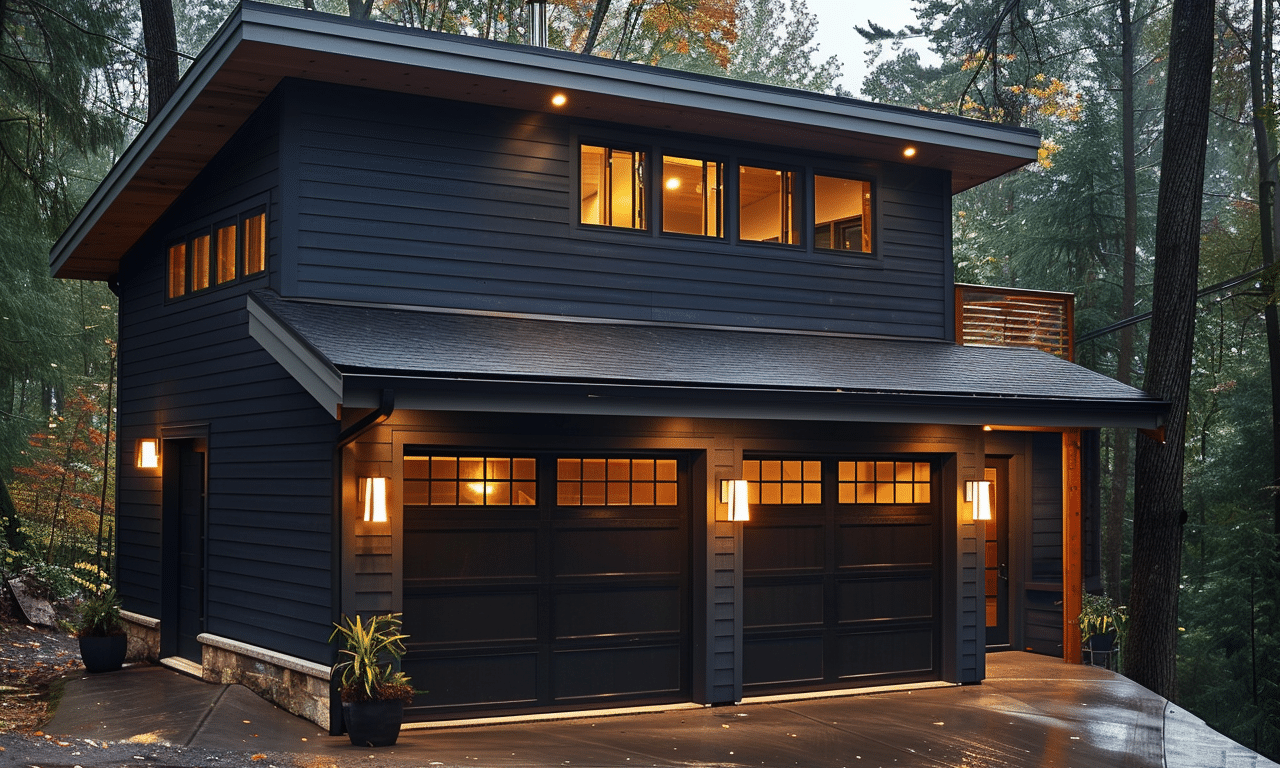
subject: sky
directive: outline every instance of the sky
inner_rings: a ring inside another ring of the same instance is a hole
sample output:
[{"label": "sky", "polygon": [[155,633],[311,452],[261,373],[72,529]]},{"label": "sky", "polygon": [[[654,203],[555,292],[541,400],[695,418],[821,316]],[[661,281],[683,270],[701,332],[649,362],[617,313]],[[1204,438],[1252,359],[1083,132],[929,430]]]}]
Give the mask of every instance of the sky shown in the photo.
[{"label": "sky", "polygon": [[819,46],[819,61],[834,55],[843,63],[843,76],[839,82],[852,93],[860,96],[860,87],[867,70],[864,64],[866,52],[862,37],[853,28],[854,24],[865,26],[868,19],[886,28],[898,28],[916,21],[913,3],[908,0],[806,0],[809,12],[818,18],[816,41]]}]

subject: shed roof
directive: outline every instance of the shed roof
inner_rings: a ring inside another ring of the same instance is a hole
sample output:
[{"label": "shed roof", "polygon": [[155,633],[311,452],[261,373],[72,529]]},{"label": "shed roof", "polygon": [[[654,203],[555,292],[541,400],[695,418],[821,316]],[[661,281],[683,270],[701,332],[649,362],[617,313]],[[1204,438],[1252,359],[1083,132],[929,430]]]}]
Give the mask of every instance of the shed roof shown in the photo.
[{"label": "shed roof", "polygon": [[1168,404],[1126,385],[1038,350],[965,346],[942,342],[881,339],[839,335],[483,314],[281,298],[271,291],[256,291],[248,298],[251,332],[326,408],[374,406],[380,388],[395,388],[398,403],[453,410],[535,410],[644,415],[682,415],[1042,426],[1125,426],[1156,428]]},{"label": "shed roof", "polygon": [[[539,111],[556,111],[576,117],[870,159],[903,162],[902,149],[909,144],[918,149],[912,163],[951,171],[953,191],[964,190],[1035,160],[1039,133],[935,113],[557,51],[425,31],[245,1],[231,15],[184,76],[174,96],[134,140],[51,251],[51,270],[58,277],[107,280],[117,272],[120,258],[177,197],[282,79],[291,77]],[[549,105],[552,94],[566,93],[568,103],[559,109]]]}]

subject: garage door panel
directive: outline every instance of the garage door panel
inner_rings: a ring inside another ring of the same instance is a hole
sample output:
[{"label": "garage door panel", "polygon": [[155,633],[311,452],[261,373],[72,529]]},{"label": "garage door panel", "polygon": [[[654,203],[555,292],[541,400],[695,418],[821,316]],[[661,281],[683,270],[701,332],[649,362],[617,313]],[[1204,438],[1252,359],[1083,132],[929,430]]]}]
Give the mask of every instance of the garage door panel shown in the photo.
[{"label": "garage door panel", "polygon": [[684,531],[679,527],[671,525],[659,527],[620,526],[616,527],[562,528],[553,534],[555,576],[596,576],[630,574],[678,574],[684,572],[687,555]]},{"label": "garage door panel", "polygon": [[553,655],[553,696],[556,701],[603,697],[620,698],[679,693],[683,686],[682,649],[678,641],[666,645],[557,651]]},{"label": "garage door panel", "polygon": [[404,599],[404,630],[413,642],[438,644],[535,641],[538,633],[538,594],[536,590],[494,593],[477,593],[473,591],[438,594],[416,595],[407,590]]},{"label": "garage door panel", "polygon": [[[422,503],[405,506],[403,594],[404,627],[411,638],[404,669],[430,691],[417,698],[409,714],[416,719],[436,719],[688,699],[691,684],[690,531],[687,478],[680,461],[672,458],[565,458],[546,452],[525,452],[516,460],[484,452],[483,461],[416,448],[406,448],[405,460],[418,472],[448,470],[451,493],[432,491]],[[523,467],[523,496],[490,492],[490,486],[515,483],[508,477]],[[608,493],[596,494],[597,474]]]},{"label": "garage door panel", "polygon": [[[749,488],[758,475],[761,498],[767,485],[766,470],[780,465],[781,502],[752,508],[752,520],[743,527],[744,682],[752,693],[799,691],[937,678],[940,670],[939,550],[941,494],[933,487],[938,476],[934,463],[914,457],[780,458],[743,458]],[[787,503],[787,484],[806,488]]]},{"label": "garage door panel", "polygon": [[412,651],[404,658],[403,670],[417,683],[428,690],[415,697],[412,709],[422,713],[433,709],[471,705],[486,707],[519,704],[528,705],[538,700],[538,654],[532,650],[526,653],[438,656],[417,659]]},{"label": "garage door panel", "polygon": [[799,626],[806,625],[822,627],[824,620],[824,584],[819,580],[811,583],[749,584],[744,587],[744,626],[751,629],[785,626]]},{"label": "garage door panel", "polygon": [[919,675],[932,677],[935,666],[935,634],[931,626],[880,631],[842,634],[837,640],[837,664],[838,676],[843,679],[876,676],[896,676]]},{"label": "garage door panel", "polygon": [[598,590],[586,592],[560,592],[553,597],[554,635],[556,639],[575,639],[624,635],[640,636],[667,633],[679,633],[682,628],[682,595],[678,585],[664,588],[641,588]]},{"label": "garage door panel", "polygon": [[805,636],[793,634],[783,637],[761,637],[744,641],[744,685],[812,684],[823,682],[825,676],[824,663],[824,639],[820,631]]},{"label": "garage door panel", "polygon": [[753,516],[761,519],[743,527],[743,547],[745,568],[752,573],[799,570],[823,570],[825,560],[825,531],[823,522],[800,524],[770,524],[765,512],[757,511]]},{"label": "garage door panel", "polygon": [[537,577],[537,528],[507,529],[481,528],[464,529],[436,527],[431,529],[405,530],[404,579],[447,579]]},{"label": "garage door panel", "polygon": [[935,582],[932,574],[909,576],[888,576],[842,580],[838,583],[837,618],[838,623],[884,620],[931,620],[934,613]]},{"label": "garage door panel", "polygon": [[915,517],[892,520],[879,520],[863,518],[856,523],[840,525],[838,532],[838,561],[840,567],[917,564],[929,566],[933,561],[935,533],[930,520]]}]

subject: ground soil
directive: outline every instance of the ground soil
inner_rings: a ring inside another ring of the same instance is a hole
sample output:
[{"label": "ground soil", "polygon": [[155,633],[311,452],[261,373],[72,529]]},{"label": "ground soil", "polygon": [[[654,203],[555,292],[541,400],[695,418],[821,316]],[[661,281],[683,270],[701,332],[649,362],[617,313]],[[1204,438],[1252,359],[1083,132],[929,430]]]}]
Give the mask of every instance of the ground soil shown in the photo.
[{"label": "ground soil", "polygon": [[[0,766],[29,766],[33,768],[113,768],[125,766],[180,768],[338,768],[330,762],[308,759],[304,765],[297,756],[193,749],[163,745],[107,742],[90,739],[66,739],[46,734],[42,729],[54,712],[65,678],[83,673],[77,641],[66,627],[56,628],[28,625],[8,592],[0,584]],[[55,606],[63,622],[70,620],[72,611],[65,606]]]}]

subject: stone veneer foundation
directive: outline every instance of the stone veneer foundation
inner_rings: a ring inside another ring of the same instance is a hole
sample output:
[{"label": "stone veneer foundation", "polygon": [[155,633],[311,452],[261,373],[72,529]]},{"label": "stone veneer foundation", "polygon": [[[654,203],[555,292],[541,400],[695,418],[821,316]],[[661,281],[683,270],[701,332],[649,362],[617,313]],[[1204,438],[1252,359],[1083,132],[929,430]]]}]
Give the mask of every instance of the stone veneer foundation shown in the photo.
[{"label": "stone veneer foundation", "polygon": [[[200,675],[205,681],[220,684],[240,684],[286,711],[311,721],[324,728],[329,729],[330,669],[325,666],[207,633],[196,637],[202,647],[202,661]],[[122,610],[129,636],[128,656],[129,660],[160,662],[160,622],[156,619]]]}]

